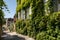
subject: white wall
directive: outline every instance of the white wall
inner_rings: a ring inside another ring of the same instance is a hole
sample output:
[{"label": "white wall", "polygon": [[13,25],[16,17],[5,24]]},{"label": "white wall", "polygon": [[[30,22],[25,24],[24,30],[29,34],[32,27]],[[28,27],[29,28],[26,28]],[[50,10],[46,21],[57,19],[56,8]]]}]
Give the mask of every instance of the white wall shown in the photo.
[{"label": "white wall", "polygon": [[[25,10],[21,10],[21,11],[22,12],[18,12],[18,19],[26,19],[25,18]],[[26,9],[27,11],[27,19],[30,19],[30,16],[32,12],[31,7],[30,7]],[[21,16],[20,14],[21,13]],[[22,18],[20,18],[20,17],[21,17]]]},{"label": "white wall", "polygon": [[58,4],[58,11],[60,11],[60,4]]},{"label": "white wall", "polygon": [[21,19],[25,19],[25,11],[23,10],[21,10]]},{"label": "white wall", "polygon": [[20,19],[20,12],[18,12],[18,19]]},{"label": "white wall", "polygon": [[32,10],[30,6],[27,10],[27,19],[30,19],[30,15],[32,14]]}]

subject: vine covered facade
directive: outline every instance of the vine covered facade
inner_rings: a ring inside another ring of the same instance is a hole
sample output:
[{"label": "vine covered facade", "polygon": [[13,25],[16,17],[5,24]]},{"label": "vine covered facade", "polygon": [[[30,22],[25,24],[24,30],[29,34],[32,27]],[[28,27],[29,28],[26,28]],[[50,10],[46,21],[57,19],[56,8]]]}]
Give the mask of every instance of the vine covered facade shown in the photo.
[{"label": "vine covered facade", "polygon": [[[35,39],[36,40],[59,40],[60,36],[59,38],[60,34],[59,35],[60,31],[59,33],[60,30],[59,28],[60,24],[60,20],[59,22],[60,19],[59,14],[60,16],[60,12],[57,12],[60,10],[59,7],[59,3],[60,5],[59,0],[17,0],[17,4],[16,13],[18,21],[17,19],[16,24],[16,30],[17,32],[22,34],[27,35]],[[24,15],[23,16],[23,14],[24,14]]]}]

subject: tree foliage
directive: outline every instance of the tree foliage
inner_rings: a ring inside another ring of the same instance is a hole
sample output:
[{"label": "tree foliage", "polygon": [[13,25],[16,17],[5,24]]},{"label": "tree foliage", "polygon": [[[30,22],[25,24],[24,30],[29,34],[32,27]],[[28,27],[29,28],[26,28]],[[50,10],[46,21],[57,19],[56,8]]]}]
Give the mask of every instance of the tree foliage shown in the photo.
[{"label": "tree foliage", "polygon": [[[3,10],[4,8],[8,9],[4,1],[5,0],[0,0],[0,40],[1,40],[2,32],[2,26],[4,22],[4,14]],[[8,11],[8,10],[7,9],[7,11]]]},{"label": "tree foliage", "polygon": [[4,15],[2,10],[0,10],[0,23],[4,24],[3,23]]}]

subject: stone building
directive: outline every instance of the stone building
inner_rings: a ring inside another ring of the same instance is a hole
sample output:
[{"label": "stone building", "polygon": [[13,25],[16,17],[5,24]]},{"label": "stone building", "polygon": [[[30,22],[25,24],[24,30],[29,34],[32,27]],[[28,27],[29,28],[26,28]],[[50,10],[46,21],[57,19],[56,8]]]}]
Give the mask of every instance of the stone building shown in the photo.
[{"label": "stone building", "polygon": [[13,18],[7,18],[6,21],[6,26],[8,27],[12,25],[13,23]]},{"label": "stone building", "polygon": [[[9,28],[13,27],[14,20],[12,19],[14,18],[5,18],[5,20],[4,18],[5,22],[2,27],[3,28],[5,28],[8,32],[9,30]],[[3,30],[4,32],[4,29]]]},{"label": "stone building", "polygon": [[[18,19],[30,19],[30,16],[32,12],[31,9],[31,7],[27,7],[29,8],[26,8],[26,10],[20,9],[22,10],[17,12],[18,14]],[[53,4],[52,2],[53,6],[53,11],[55,12],[60,11],[60,0],[52,0]],[[47,1],[49,0],[44,0],[45,3],[49,2]],[[20,4],[18,0],[17,5]],[[25,14],[26,11],[26,16]]]},{"label": "stone building", "polygon": [[[23,9],[20,10],[19,8],[19,11],[17,12],[18,16],[18,19],[25,19],[23,20],[28,19],[30,19],[31,10],[31,6],[27,7],[25,10]],[[20,3],[21,5],[22,1],[26,1],[24,0],[17,0],[17,7],[18,7]]]}]

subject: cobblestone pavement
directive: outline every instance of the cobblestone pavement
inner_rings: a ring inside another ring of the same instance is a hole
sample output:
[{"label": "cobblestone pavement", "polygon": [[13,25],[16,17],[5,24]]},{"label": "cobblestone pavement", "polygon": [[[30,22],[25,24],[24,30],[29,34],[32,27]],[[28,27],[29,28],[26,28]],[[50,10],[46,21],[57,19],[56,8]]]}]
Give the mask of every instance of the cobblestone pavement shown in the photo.
[{"label": "cobblestone pavement", "polygon": [[34,39],[27,37],[29,36],[23,36],[25,35],[18,34],[15,32],[6,32],[5,30],[6,35],[5,33],[2,37],[2,40],[34,40]]}]

